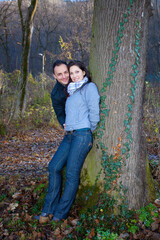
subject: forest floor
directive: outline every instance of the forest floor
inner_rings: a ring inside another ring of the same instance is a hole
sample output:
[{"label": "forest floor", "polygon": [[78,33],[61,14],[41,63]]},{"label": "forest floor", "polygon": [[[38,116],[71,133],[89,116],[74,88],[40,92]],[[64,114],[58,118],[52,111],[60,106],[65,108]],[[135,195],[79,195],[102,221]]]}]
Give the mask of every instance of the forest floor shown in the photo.
[{"label": "forest floor", "polygon": [[[12,131],[12,135],[6,138],[1,138],[0,141],[0,189],[0,239],[12,240],[17,239],[29,239],[33,240],[40,239],[51,239],[49,240],[58,239],[82,239],[77,236],[75,231],[79,217],[79,211],[82,207],[75,203],[70,212],[70,217],[66,220],[60,223],[50,223],[40,224],[34,219],[34,215],[40,212],[43,204],[48,178],[47,166],[50,160],[60,143],[63,137],[63,130],[51,128],[49,127],[20,133]],[[152,227],[148,228],[143,225],[140,231],[134,234],[128,233],[121,235],[121,239],[151,239],[156,240],[160,239],[160,221],[157,217]],[[154,164],[152,170],[155,178],[160,180],[160,162],[159,165]],[[155,161],[158,161],[158,154],[149,144],[150,152],[150,158],[155,158]],[[88,237],[84,236],[84,239],[91,239],[95,236],[93,229]],[[106,238],[98,238],[102,240]]]}]

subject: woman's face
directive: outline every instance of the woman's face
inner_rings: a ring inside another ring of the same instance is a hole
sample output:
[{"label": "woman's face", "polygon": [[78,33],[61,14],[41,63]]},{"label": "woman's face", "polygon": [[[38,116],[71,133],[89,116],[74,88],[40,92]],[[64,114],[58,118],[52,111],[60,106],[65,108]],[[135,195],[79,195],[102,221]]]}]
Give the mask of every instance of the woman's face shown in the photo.
[{"label": "woman's face", "polygon": [[76,66],[71,66],[69,70],[71,80],[74,82],[82,81],[85,75],[85,71],[82,71],[79,67],[75,65]]}]

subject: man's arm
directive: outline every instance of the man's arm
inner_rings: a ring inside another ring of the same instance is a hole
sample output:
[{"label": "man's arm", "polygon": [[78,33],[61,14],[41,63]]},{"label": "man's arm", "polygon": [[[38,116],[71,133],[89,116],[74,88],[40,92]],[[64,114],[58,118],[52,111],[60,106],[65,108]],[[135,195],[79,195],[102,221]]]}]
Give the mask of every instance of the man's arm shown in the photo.
[{"label": "man's arm", "polygon": [[54,109],[55,113],[57,117],[57,119],[61,126],[64,128],[63,124],[65,123],[65,99],[66,101],[65,97],[64,88],[58,85],[60,84],[57,82],[52,91],[51,94],[52,105]]},{"label": "man's arm", "polygon": [[52,105],[53,107],[58,120],[61,126],[64,128],[63,124],[65,123],[65,102],[61,102],[58,100],[57,102],[57,98],[56,100],[53,95],[51,95],[52,103]]}]

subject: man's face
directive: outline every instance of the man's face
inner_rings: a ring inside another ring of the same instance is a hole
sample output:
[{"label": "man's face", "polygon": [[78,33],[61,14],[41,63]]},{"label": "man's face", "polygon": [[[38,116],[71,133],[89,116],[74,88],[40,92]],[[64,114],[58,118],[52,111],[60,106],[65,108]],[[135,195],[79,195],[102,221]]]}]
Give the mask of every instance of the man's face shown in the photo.
[{"label": "man's face", "polygon": [[69,78],[69,74],[67,66],[65,64],[61,64],[61,65],[55,67],[54,70],[54,71],[53,75],[56,80],[57,78],[57,81],[64,85],[68,84]]}]

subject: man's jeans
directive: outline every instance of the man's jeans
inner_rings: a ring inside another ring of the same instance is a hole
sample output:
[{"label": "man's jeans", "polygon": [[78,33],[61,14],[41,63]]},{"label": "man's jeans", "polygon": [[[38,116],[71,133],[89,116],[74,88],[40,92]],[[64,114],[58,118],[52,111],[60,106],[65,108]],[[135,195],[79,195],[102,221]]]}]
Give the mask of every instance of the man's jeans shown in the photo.
[{"label": "man's jeans", "polygon": [[[69,211],[75,198],[79,183],[80,172],[85,159],[93,144],[92,134],[90,130],[85,130],[79,129],[81,130],[77,130],[70,134],[65,134],[64,138],[57,151],[52,159],[49,164],[49,181],[48,192],[45,199],[45,203],[42,212],[47,213],[54,214],[54,217],[61,219],[66,219]],[[64,191],[61,197],[61,182],[62,178],[61,174],[62,170],[66,164],[66,179]]]}]

